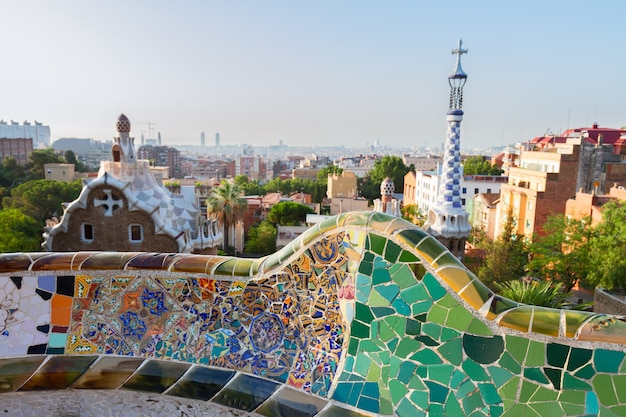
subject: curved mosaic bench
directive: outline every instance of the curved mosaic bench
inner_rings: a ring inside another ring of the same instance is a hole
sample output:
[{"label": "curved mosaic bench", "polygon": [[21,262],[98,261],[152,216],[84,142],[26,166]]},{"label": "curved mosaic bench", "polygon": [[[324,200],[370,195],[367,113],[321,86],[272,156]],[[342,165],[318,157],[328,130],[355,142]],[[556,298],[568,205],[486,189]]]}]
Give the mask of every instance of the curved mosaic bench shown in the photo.
[{"label": "curved mosaic bench", "polygon": [[285,248],[265,258],[251,259],[181,254],[125,253],[40,253],[0,255],[0,393],[63,389],[123,389],[203,400],[266,416],[358,416],[374,414],[408,416],[626,416],[626,324],[622,318],[585,312],[552,309],[521,305],[493,294],[434,238],[402,219],[371,212],[353,212],[331,218],[310,229]]}]

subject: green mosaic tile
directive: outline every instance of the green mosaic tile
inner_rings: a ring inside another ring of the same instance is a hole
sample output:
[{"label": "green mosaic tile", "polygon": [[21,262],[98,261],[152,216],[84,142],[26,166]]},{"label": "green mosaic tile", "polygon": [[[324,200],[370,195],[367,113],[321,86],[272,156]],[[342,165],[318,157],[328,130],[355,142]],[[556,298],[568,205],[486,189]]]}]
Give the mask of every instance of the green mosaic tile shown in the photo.
[{"label": "green mosaic tile", "polygon": [[445,324],[448,313],[449,310],[439,306],[440,305],[434,304],[428,313],[428,320],[431,322],[435,322],[441,324]]},{"label": "green mosaic tile", "polygon": [[428,416],[431,417],[445,417],[444,406],[443,404],[432,404],[431,402],[429,409]]},{"label": "green mosaic tile", "polygon": [[441,286],[435,277],[431,273],[427,273],[424,277],[422,281],[425,285],[433,301],[437,301],[445,295],[447,294],[446,290]]},{"label": "green mosaic tile", "polygon": [[455,369],[454,366],[447,364],[442,364],[438,365],[432,365],[428,367],[428,379],[441,383],[447,387],[451,384],[450,383],[453,373]]},{"label": "green mosaic tile", "polygon": [[420,301],[428,301],[430,306],[432,302],[428,293],[425,287],[422,283],[418,283],[418,284],[403,290],[400,293],[400,297],[407,303],[411,304]]},{"label": "green mosaic tile", "polygon": [[476,387],[472,380],[467,379],[462,382],[457,390],[456,395],[457,398],[463,398],[472,393],[476,391]]},{"label": "green mosaic tile", "polygon": [[382,296],[390,303],[397,297],[400,291],[399,287],[394,283],[386,285],[378,285],[374,287],[374,291],[378,292]]},{"label": "green mosaic tile", "polygon": [[471,322],[474,317],[463,305],[458,305],[452,309],[446,320],[445,324],[446,326],[457,330],[461,332],[467,331],[469,326]]},{"label": "green mosaic tile", "polygon": [[382,255],[384,250],[387,239],[381,236],[376,234],[371,233],[367,236],[369,236],[370,246],[370,250],[371,250],[377,254]]},{"label": "green mosaic tile", "polygon": [[501,398],[511,400],[511,401],[516,400],[519,386],[520,382],[520,377],[515,376],[501,387],[498,391],[501,397]]},{"label": "green mosaic tile", "polygon": [[373,262],[368,262],[364,260],[362,260],[359,265],[359,270],[357,271],[361,274],[369,277],[372,273],[373,269]]},{"label": "green mosaic tile", "polygon": [[396,403],[405,397],[408,391],[406,384],[401,381],[393,379],[389,381],[389,385],[391,396],[392,401],[395,405]]},{"label": "green mosaic tile", "polygon": [[457,401],[452,398],[451,398],[446,402],[445,407],[445,416],[448,417],[464,417],[464,414],[462,409],[460,405]]},{"label": "green mosaic tile", "polygon": [[626,404],[626,375],[615,375],[611,378],[613,378],[613,385],[615,388],[618,399],[618,402],[622,404]]},{"label": "green mosaic tile", "polygon": [[538,403],[530,404],[533,410],[537,412],[541,416],[558,416],[562,415],[562,410],[559,404],[552,402],[547,403]]},{"label": "green mosaic tile", "polygon": [[367,302],[367,304],[373,307],[380,306],[390,306],[391,304],[389,300],[378,292],[377,289],[372,289],[370,292],[369,299]]},{"label": "green mosaic tile", "polygon": [[410,359],[426,365],[441,364],[442,362],[441,358],[435,353],[431,350],[427,349],[422,349],[411,356]]},{"label": "green mosaic tile", "polygon": [[569,346],[564,345],[556,343],[548,343],[546,350],[547,364],[554,367],[563,368],[568,357],[570,348]]},{"label": "green mosaic tile", "polygon": [[502,414],[502,417],[543,417],[535,411],[529,406],[525,404],[514,404]]},{"label": "green mosaic tile", "polygon": [[545,374],[550,380],[555,389],[559,390],[562,388],[562,384],[563,372],[561,369],[552,368],[548,367],[544,367],[543,369]]},{"label": "green mosaic tile", "polygon": [[[610,411],[614,414],[609,417],[621,417],[626,416],[626,405],[621,405],[619,406],[615,406],[610,408]],[[603,412],[602,417],[604,417],[604,413]]]},{"label": "green mosaic tile", "polygon": [[489,308],[490,312],[497,316],[506,311],[507,311],[520,305],[516,302],[500,296],[496,295],[493,299]]},{"label": "green mosaic tile", "polygon": [[595,392],[598,396],[598,398],[602,404],[618,404],[616,392],[615,394],[613,381],[610,375],[599,374],[594,377],[592,383]]},{"label": "green mosaic tile", "polygon": [[545,344],[539,341],[531,340],[528,349],[524,365],[529,367],[536,366],[545,366]]},{"label": "green mosaic tile", "polygon": [[539,386],[537,390],[531,397],[529,401],[532,402],[549,402],[556,401],[558,397],[558,392],[541,386]]},{"label": "green mosaic tile", "polygon": [[369,338],[370,336],[370,326],[369,326],[357,321],[353,321],[351,328],[351,336],[354,337],[361,339]]},{"label": "green mosaic tile", "polygon": [[480,395],[478,392],[476,392],[464,398],[462,402],[464,411],[466,415],[470,415],[471,412],[484,406],[484,404]]},{"label": "green mosaic tile", "polygon": [[413,312],[407,303],[405,303],[403,299],[399,297],[395,299],[391,305],[395,309],[397,313],[402,315],[405,316],[410,316],[414,313]]},{"label": "green mosaic tile", "polygon": [[412,271],[408,265],[401,265],[397,270],[392,273],[392,280],[401,288],[399,289],[404,289],[408,288],[413,285],[417,282],[414,276]]},{"label": "green mosaic tile", "polygon": [[393,308],[389,307],[372,307],[370,310],[376,318],[378,318],[388,316],[395,314],[395,310]]},{"label": "green mosaic tile", "polygon": [[593,388],[589,384],[579,379],[574,377],[565,371],[563,374],[563,379],[562,388],[566,390],[580,390],[589,391]]},{"label": "green mosaic tile", "polygon": [[478,387],[483,399],[486,404],[500,404],[502,401],[496,389],[492,384],[488,383],[478,384]]},{"label": "green mosaic tile", "polygon": [[421,333],[421,324],[419,321],[409,318],[407,318],[405,323],[405,331],[407,335],[417,335]]},{"label": "green mosaic tile", "polygon": [[491,376],[491,378],[497,388],[501,387],[509,381],[513,376],[513,374],[505,369],[498,366],[488,366],[488,372]]},{"label": "green mosaic tile", "polygon": [[589,349],[576,348],[572,348],[570,354],[567,364],[567,371],[574,371],[582,367],[587,364],[591,360],[593,351]]},{"label": "green mosaic tile", "polygon": [[406,358],[408,357],[419,349],[422,344],[413,339],[408,339],[404,338],[406,339],[401,340],[396,348],[395,353],[398,357],[402,358]]},{"label": "green mosaic tile", "polygon": [[355,316],[356,320],[358,320],[364,323],[369,323],[374,320],[374,316],[372,312],[368,306],[362,303],[356,302],[355,305]]},{"label": "green mosaic tile", "polygon": [[[477,279],[475,279],[458,294],[474,309],[479,310],[493,297],[493,293],[483,284]],[[490,320],[494,317],[489,317]]]},{"label": "green mosaic tile", "polygon": [[562,403],[566,403],[580,405],[585,405],[585,393],[580,391],[563,391],[559,393],[558,401]]},{"label": "green mosaic tile", "polygon": [[388,270],[386,269],[377,269],[372,272],[372,285],[376,286],[376,285],[384,283],[391,281],[391,276]]},{"label": "green mosaic tile", "polygon": [[473,318],[467,330],[467,332],[474,335],[478,335],[489,336],[493,334],[493,333],[486,324],[484,324],[481,320],[477,318]]},{"label": "green mosaic tile", "polygon": [[591,379],[596,373],[592,365],[593,364],[588,364],[586,365],[576,372],[574,374],[576,377],[586,379]]},{"label": "green mosaic tile", "polygon": [[396,238],[409,246],[414,248],[422,241],[426,238],[430,238],[430,235],[419,229],[413,228],[411,229],[403,230],[395,235]]},{"label": "green mosaic tile", "polygon": [[[336,217],[333,217],[326,219],[317,224],[317,228],[319,229],[320,234],[323,234],[335,228],[337,219]],[[353,219],[356,221],[357,217]]]},{"label": "green mosaic tile", "polygon": [[442,330],[440,341],[445,342],[452,339],[460,337],[461,333],[451,328],[447,327],[443,327]]},{"label": "green mosaic tile", "polygon": [[518,374],[522,371],[522,367],[521,366],[508,352],[504,352],[504,353],[500,359],[499,364],[505,369],[507,369],[517,375]]},{"label": "green mosaic tile", "polygon": [[355,372],[364,377],[368,374],[371,361],[367,356],[361,353],[357,354],[354,370]]},{"label": "green mosaic tile", "polygon": [[386,261],[393,263],[395,263],[398,259],[399,255],[402,250],[397,244],[389,240],[387,240],[387,244],[385,249],[385,253],[384,257]]},{"label": "green mosaic tile", "polygon": [[411,362],[407,361],[404,361],[400,367],[398,375],[398,380],[406,384],[408,384],[410,380],[413,376],[416,370],[417,366],[417,365]]},{"label": "green mosaic tile", "polygon": [[593,356],[594,366],[597,372],[617,373],[624,358],[624,352],[615,351],[603,349],[595,349]]},{"label": "green mosaic tile", "polygon": [[560,403],[562,410],[563,408],[564,415],[569,416],[575,416],[582,415],[584,411],[584,407],[581,405],[577,405],[564,403]]},{"label": "green mosaic tile", "polygon": [[420,260],[414,253],[404,250],[403,250],[400,255],[398,261],[399,262],[403,262],[407,263],[414,262],[419,262]]},{"label": "green mosaic tile", "polygon": [[522,384],[519,396],[519,402],[522,403],[528,403],[529,399],[533,396],[539,387],[535,384],[527,381],[522,381]]},{"label": "green mosaic tile", "polygon": [[418,243],[416,249],[420,254],[426,258],[428,262],[432,262],[436,258],[443,252],[447,250],[441,243],[431,236],[427,236]]},{"label": "green mosaic tile", "polygon": [[457,338],[449,341],[438,347],[437,350],[443,359],[455,365],[460,365],[463,359],[463,352],[461,339]]},{"label": "green mosaic tile", "polygon": [[467,356],[477,362],[483,364],[490,364],[498,360],[504,351],[504,342],[501,336],[487,337],[476,336],[469,334],[464,334],[463,339],[463,347]]},{"label": "green mosaic tile", "polygon": [[430,405],[428,392],[424,389],[425,390],[420,390],[412,392],[410,397],[414,404],[418,407],[422,409],[427,410]]},{"label": "green mosaic tile", "polygon": [[529,339],[520,337],[507,335],[505,338],[505,343],[507,352],[519,363],[523,363],[525,359],[527,352],[529,343]]},{"label": "green mosaic tile", "polygon": [[470,359],[466,359],[463,363],[462,368],[473,381],[489,381],[489,376],[483,367],[474,361]]},{"label": "green mosaic tile", "polygon": [[525,369],[524,370],[524,377],[531,380],[544,384],[548,384],[549,382],[548,378],[547,378],[542,369],[543,368],[527,368]]},{"label": "green mosaic tile", "polygon": [[440,337],[442,328],[439,324],[431,322],[427,322],[422,325],[422,332],[434,339],[438,340]]}]

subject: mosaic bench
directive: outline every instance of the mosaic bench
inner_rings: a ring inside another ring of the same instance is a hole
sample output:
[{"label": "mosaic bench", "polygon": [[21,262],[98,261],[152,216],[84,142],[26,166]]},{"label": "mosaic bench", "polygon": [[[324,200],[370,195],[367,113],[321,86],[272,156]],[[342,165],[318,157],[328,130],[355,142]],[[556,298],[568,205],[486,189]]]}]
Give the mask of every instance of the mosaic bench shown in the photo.
[{"label": "mosaic bench", "polygon": [[372,415],[423,416],[626,416],[626,324],[622,318],[579,311],[560,310],[522,305],[493,294],[434,238],[402,219],[371,212],[353,212],[334,217],[314,226],[279,252],[260,259],[178,254],[101,252],[0,254],[0,413],[3,396],[45,390],[115,390],[157,394],[204,402],[209,410],[214,404],[264,416],[368,416]]}]

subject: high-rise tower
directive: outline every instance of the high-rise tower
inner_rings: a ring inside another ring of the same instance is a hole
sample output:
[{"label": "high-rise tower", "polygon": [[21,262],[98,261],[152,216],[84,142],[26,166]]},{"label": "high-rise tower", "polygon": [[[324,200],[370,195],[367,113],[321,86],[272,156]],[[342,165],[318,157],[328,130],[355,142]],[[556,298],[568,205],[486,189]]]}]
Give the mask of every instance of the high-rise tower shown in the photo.
[{"label": "high-rise tower", "polygon": [[435,237],[451,251],[457,258],[462,259],[464,255],[465,243],[470,234],[471,228],[468,219],[468,213],[462,208],[460,193],[460,177],[461,173],[460,154],[460,127],[463,116],[462,106],[463,102],[463,90],[467,77],[461,66],[461,55],[467,53],[467,49],[462,49],[462,40],[458,41],[458,47],[450,53],[457,55],[455,68],[448,77],[450,88],[449,108],[447,114],[447,138],[445,143],[443,164],[437,201],[429,212],[427,221],[424,227],[429,233]]}]

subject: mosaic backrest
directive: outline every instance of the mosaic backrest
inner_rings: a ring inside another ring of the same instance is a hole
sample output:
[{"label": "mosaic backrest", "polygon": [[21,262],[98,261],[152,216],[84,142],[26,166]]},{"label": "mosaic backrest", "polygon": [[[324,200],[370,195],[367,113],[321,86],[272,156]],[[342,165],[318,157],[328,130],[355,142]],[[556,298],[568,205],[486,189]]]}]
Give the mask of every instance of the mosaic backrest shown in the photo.
[{"label": "mosaic backrest", "polygon": [[408,416],[626,416],[626,324],[621,318],[584,312],[524,306],[493,294],[433,238],[406,221],[380,213],[354,212],[334,217],[314,226],[278,253],[259,259],[177,254],[92,252],[11,254],[0,255],[0,393],[49,389],[128,389],[205,400],[267,416],[357,416],[374,414]]}]

